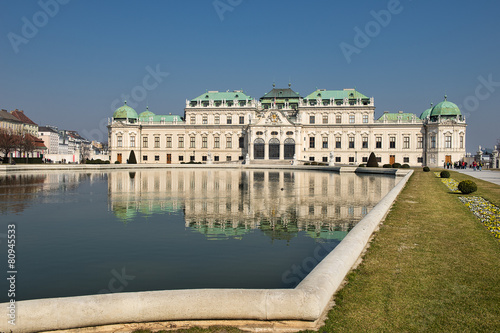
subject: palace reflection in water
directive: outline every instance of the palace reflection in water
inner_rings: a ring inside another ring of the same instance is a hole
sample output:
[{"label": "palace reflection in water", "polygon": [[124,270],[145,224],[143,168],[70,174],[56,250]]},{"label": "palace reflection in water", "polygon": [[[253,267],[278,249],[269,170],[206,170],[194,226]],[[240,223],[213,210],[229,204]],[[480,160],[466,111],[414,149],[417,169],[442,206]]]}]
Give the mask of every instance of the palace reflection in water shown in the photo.
[{"label": "palace reflection in water", "polygon": [[241,170],[214,170],[174,169],[172,170],[154,170],[131,172],[111,172],[108,177],[109,202],[110,208],[118,218],[127,223],[142,215],[184,212],[185,226],[204,234],[210,239],[240,238],[246,233],[255,229],[260,229],[273,239],[290,239],[303,230],[312,238],[342,239],[349,230],[378,203],[381,199],[396,183],[396,177],[373,175],[358,175],[353,173],[339,174],[328,172]]}]

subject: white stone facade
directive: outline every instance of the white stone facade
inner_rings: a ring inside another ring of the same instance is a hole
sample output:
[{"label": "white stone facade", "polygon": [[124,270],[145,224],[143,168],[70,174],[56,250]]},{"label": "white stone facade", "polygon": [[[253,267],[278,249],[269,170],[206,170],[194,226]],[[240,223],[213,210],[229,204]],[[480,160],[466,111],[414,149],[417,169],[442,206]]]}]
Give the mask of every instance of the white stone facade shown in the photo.
[{"label": "white stone facade", "polygon": [[[447,161],[453,162],[461,160],[465,155],[465,141],[466,123],[462,116],[420,119],[417,115],[405,113],[386,113],[378,119],[374,118],[375,107],[373,98],[339,99],[319,99],[315,100],[300,98],[295,106],[285,102],[281,104],[274,103],[268,104],[249,98],[237,100],[214,99],[186,101],[184,119],[176,119],[156,121],[154,117],[147,118],[140,116],[135,119],[123,119],[111,118],[109,126],[109,143],[111,163],[118,161],[125,164],[133,149],[138,163],[179,163],[186,162],[243,163],[247,156],[250,163],[268,162],[287,163],[313,162],[358,165],[366,162],[370,153],[374,152],[381,164],[408,164],[412,166],[441,166]],[[348,93],[354,89],[345,89],[337,93]],[[217,96],[217,92],[208,92],[207,96]]]}]

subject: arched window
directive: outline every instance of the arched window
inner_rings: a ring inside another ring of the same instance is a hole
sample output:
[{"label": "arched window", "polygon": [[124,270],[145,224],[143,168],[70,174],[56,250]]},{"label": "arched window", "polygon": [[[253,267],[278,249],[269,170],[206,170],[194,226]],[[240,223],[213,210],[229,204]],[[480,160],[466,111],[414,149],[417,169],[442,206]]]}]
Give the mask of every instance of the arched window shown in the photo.
[{"label": "arched window", "polygon": [[295,154],[295,140],[291,138],[287,138],[284,142],[284,159],[293,159],[293,157]]},{"label": "arched window", "polygon": [[280,142],[277,138],[273,138],[269,140],[269,159],[279,159],[280,157]]},{"label": "arched window", "polygon": [[264,159],[265,151],[265,142],[262,138],[258,138],[254,140],[254,159]]}]

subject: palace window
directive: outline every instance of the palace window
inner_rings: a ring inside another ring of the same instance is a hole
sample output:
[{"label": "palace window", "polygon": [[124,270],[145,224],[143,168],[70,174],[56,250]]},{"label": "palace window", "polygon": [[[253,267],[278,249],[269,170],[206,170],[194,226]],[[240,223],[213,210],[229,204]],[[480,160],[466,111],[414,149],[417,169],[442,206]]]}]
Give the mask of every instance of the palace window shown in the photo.
[{"label": "palace window", "polygon": [[156,148],[160,148],[160,137],[156,136],[155,138],[155,142],[154,147]]},{"label": "palace window", "polygon": [[460,148],[464,148],[464,136],[460,136]]},{"label": "palace window", "polygon": [[328,162],[328,157],[324,156],[323,158],[322,156],[322,162]]},{"label": "palace window", "polygon": [[184,138],[183,136],[179,136],[178,139],[178,148],[184,148]]},{"label": "palace window", "polygon": [[310,117],[310,124],[315,124],[315,117],[316,116],[312,115]]},{"label": "palace window", "polygon": [[214,137],[214,148],[220,148],[220,137]]},{"label": "palace window", "polygon": [[244,137],[239,137],[239,148],[244,148]]},{"label": "palace window", "polygon": [[194,115],[190,117],[190,122],[191,124],[195,124],[196,122],[196,118]]},{"label": "palace window", "polygon": [[214,156],[214,161],[218,162],[219,160],[219,156]]},{"label": "palace window", "polygon": [[341,149],[341,137],[336,137],[336,144],[335,148],[340,149]]},{"label": "palace window", "polygon": [[451,148],[452,146],[452,137],[450,136],[445,136],[445,147],[447,148]]},{"label": "palace window", "polygon": [[423,147],[423,138],[424,137],[420,136],[418,137],[417,138],[417,148],[422,149]]},{"label": "palace window", "polygon": [[376,148],[382,148],[382,137],[376,137]]},{"label": "palace window", "polygon": [[226,140],[226,148],[232,148],[232,137],[227,137]]},{"label": "palace window", "polygon": [[208,116],[204,115],[202,118],[202,124],[207,124],[208,122]]},{"label": "palace window", "polygon": [[354,161],[354,157],[349,157],[349,163],[353,163]]},{"label": "palace window", "polygon": [[336,123],[339,124],[341,123],[341,114],[337,114],[336,117]]},{"label": "palace window", "polygon": [[363,137],[362,140],[362,148],[368,148],[368,137]]},{"label": "palace window", "polygon": [[288,131],[287,130],[286,135],[293,135],[293,131]]},{"label": "palace window", "polygon": [[130,139],[130,147],[133,147],[131,148],[135,147],[135,136],[131,136]]},{"label": "palace window", "polygon": [[365,163],[368,161],[368,157],[364,156],[366,157],[362,157],[362,162]]},{"label": "palace window", "polygon": [[244,116],[239,116],[239,124],[244,124]]},{"label": "palace window", "polygon": [[263,132],[262,131],[258,131],[257,130],[256,135],[263,135]]},{"label": "palace window", "polygon": [[410,138],[406,136],[404,137],[403,138],[403,149],[409,149],[410,147]]},{"label": "palace window", "polygon": [[[227,162],[231,161],[231,156],[226,156],[226,161],[229,161]],[[229,183],[229,185],[230,185],[230,184]]]},{"label": "palace window", "polygon": [[273,131],[272,130],[271,135],[276,136],[274,135],[278,135],[278,132],[277,131]]},{"label": "palace window", "polygon": [[190,148],[195,148],[196,146],[195,142],[196,138],[193,136],[191,136],[190,139]]},{"label": "palace window", "polygon": [[356,115],[353,114],[349,115],[349,123],[355,123],[355,116]]},{"label": "palace window", "polygon": [[310,137],[309,148],[315,148],[315,137]]},{"label": "palace window", "polygon": [[403,162],[405,163],[409,163],[409,157],[403,157]]},{"label": "palace window", "polygon": [[368,115],[363,115],[363,123],[368,123]]},{"label": "palace window", "polygon": [[155,155],[155,161],[159,161],[160,159],[159,155]]},{"label": "palace window", "polygon": [[168,148],[172,148],[172,137],[168,136],[166,140],[166,147]]},{"label": "palace window", "polygon": [[417,162],[419,163],[423,163],[423,158],[421,157],[417,157]]},{"label": "palace window", "polygon": [[227,115],[227,124],[232,124],[232,116],[231,115]]},{"label": "palace window", "polygon": [[322,118],[323,125],[324,124],[328,124],[328,115],[324,114]]},{"label": "palace window", "polygon": [[148,138],[149,137],[145,136],[143,138],[143,148],[147,148],[148,146]]},{"label": "palace window", "polygon": [[391,137],[389,138],[390,144],[389,148],[393,148],[392,149],[396,148],[396,137]]},{"label": "palace window", "polygon": [[179,158],[179,162],[185,161],[184,160],[184,156],[180,155]]},{"label": "palace window", "polygon": [[[207,156],[205,155],[203,156],[202,157],[202,161],[207,161]],[[206,206],[205,209],[206,211]]]},{"label": "palace window", "polygon": [[190,156],[190,161],[193,162],[195,161],[195,156],[193,155]]},{"label": "palace window", "polygon": [[328,148],[328,137],[323,137],[322,140],[322,148]]},{"label": "palace window", "polygon": [[203,137],[202,138],[202,148],[207,148],[208,146],[207,137],[205,136]]},{"label": "palace window", "polygon": [[216,124],[220,124],[220,116],[219,115],[215,115],[214,119],[214,123]]},{"label": "palace window", "polygon": [[148,160],[148,156],[147,155],[143,155],[143,161],[147,161]]},{"label": "palace window", "polygon": [[122,136],[117,136],[117,147],[122,147],[123,143],[123,141]]},{"label": "palace window", "polygon": [[431,136],[431,148],[436,148],[436,136]]},{"label": "palace window", "polygon": [[335,158],[335,162],[338,163],[342,162],[341,161],[341,156],[336,156]]},{"label": "palace window", "polygon": [[355,138],[353,137],[349,137],[349,148],[354,148],[355,144]]}]

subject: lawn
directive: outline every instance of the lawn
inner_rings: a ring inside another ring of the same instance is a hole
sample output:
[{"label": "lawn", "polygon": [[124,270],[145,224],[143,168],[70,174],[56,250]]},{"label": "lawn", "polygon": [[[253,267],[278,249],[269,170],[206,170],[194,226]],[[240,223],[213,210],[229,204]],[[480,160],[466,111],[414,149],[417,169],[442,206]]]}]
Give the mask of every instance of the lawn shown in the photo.
[{"label": "lawn", "polygon": [[[492,235],[458,199],[459,194],[452,193],[432,172],[425,173],[416,169],[414,174],[398,198],[371,244],[361,265],[347,276],[348,283],[335,297],[336,306],[329,311],[327,320],[319,332],[400,332],[417,331],[476,332],[491,332],[500,331],[500,243]],[[500,186],[474,179],[479,190],[471,195],[482,196],[498,206],[500,205]],[[238,332],[233,328],[213,327],[208,329],[196,328],[182,332]],[[473,178],[451,171],[451,177],[458,181]]]}]

